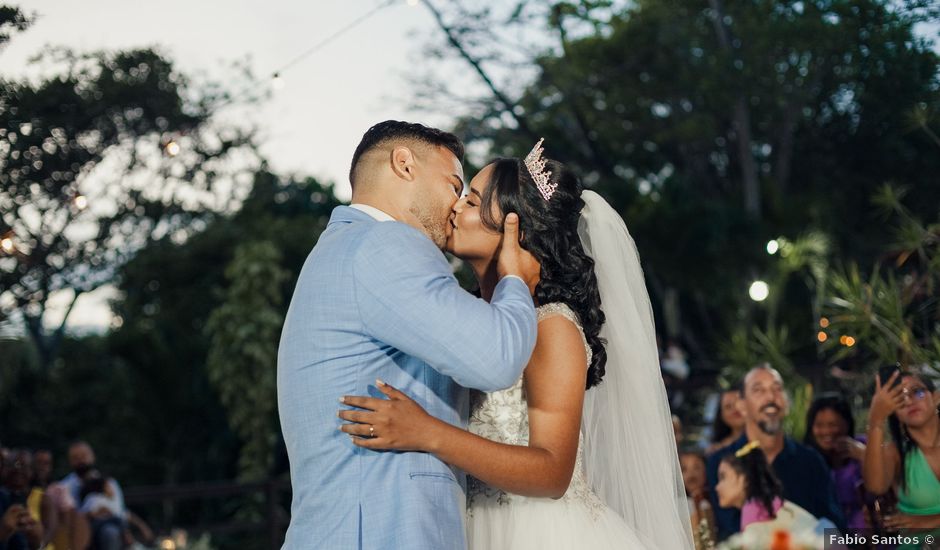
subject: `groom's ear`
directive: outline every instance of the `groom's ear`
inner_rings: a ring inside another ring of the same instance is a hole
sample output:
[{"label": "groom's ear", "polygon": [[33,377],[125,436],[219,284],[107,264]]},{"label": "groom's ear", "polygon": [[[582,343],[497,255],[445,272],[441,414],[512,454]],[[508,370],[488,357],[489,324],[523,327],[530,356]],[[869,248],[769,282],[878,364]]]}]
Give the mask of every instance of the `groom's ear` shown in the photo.
[{"label": "groom's ear", "polygon": [[414,181],[416,174],[416,159],[413,150],[405,146],[397,146],[392,149],[391,155],[392,169],[397,176],[408,181]]}]

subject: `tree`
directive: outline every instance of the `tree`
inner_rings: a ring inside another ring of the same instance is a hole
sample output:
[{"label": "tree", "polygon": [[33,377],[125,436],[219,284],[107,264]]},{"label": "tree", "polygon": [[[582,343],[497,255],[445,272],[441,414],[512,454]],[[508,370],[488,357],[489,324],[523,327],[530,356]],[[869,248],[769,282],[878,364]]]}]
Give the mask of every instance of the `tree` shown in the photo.
[{"label": "tree", "polygon": [[[137,406],[148,414],[148,440],[163,442],[175,453],[166,457],[164,447],[152,450],[164,458],[154,462],[165,469],[151,474],[150,480],[167,483],[190,479],[229,478],[248,470],[239,470],[237,462],[254,466],[261,464],[270,466],[270,456],[259,459],[253,443],[277,441],[278,426],[269,413],[275,398],[259,386],[251,399],[232,400],[232,396],[265,376],[264,370],[275,366],[256,359],[268,350],[276,350],[279,334],[271,320],[284,314],[302,265],[338,202],[331,189],[313,180],[282,179],[264,170],[255,175],[250,193],[236,213],[218,217],[204,230],[180,244],[166,237],[144,249],[121,269],[119,280],[120,297],[114,304],[114,312],[121,324],[109,335],[114,359],[133,373],[135,387],[140,389]],[[261,323],[265,330],[242,332],[236,342],[227,330],[236,330],[249,321],[245,316],[227,326],[222,322],[256,304],[259,297],[246,294],[246,286],[263,291],[264,316],[250,319],[250,323]],[[237,451],[247,418],[258,418],[258,430],[242,452]],[[254,245],[238,250],[246,243],[274,243],[264,259],[275,263],[258,263]],[[278,274],[279,280],[261,280],[242,268]],[[219,374],[230,367],[219,361],[234,360],[227,377]],[[201,449],[199,454],[180,453],[178,449]],[[252,367],[242,369],[253,356]],[[241,306],[240,299],[252,300]]]},{"label": "tree", "polygon": [[240,478],[253,481],[266,479],[271,473],[279,430],[276,416],[276,372],[278,341],[284,318],[282,286],[290,275],[281,265],[283,259],[275,244],[269,241],[249,241],[236,248],[233,259],[226,269],[226,278],[229,285],[223,303],[212,312],[207,327],[211,340],[207,363],[209,377],[227,411],[230,425],[243,442],[239,463]]},{"label": "tree", "polygon": [[66,322],[47,332],[45,315],[48,298],[57,291],[72,290],[70,310],[80,295],[109,282],[120,265],[149,242],[167,237],[180,241],[201,228],[215,213],[230,211],[244,194],[245,180],[237,174],[255,164],[250,130],[216,125],[213,117],[215,110],[229,95],[211,86],[200,88],[174,69],[173,63],[154,50],[141,50],[77,55],[67,51],[49,51],[37,61],[54,66],[50,73],[37,81],[0,81],[0,239],[0,293],[5,316],[17,311],[38,350],[42,367],[48,368],[57,354]]},{"label": "tree", "polygon": [[[624,215],[641,251],[652,296],[665,330],[675,330],[698,357],[714,357],[731,334],[757,324],[765,334],[790,334],[792,360],[798,369],[822,360],[815,340],[819,298],[826,281],[812,277],[810,265],[781,280],[777,311],[768,311],[747,299],[747,287],[754,279],[785,271],[779,258],[765,254],[765,242],[782,236],[793,243],[822,238],[827,255],[869,261],[876,256],[882,236],[865,197],[888,180],[905,181],[914,196],[909,204],[922,215],[940,201],[940,190],[932,178],[940,171],[940,159],[932,148],[940,109],[937,56],[928,40],[915,34],[916,24],[938,16],[936,3],[879,0],[795,1],[750,0],[745,2],[646,0],[638,2],[515,2],[515,9],[497,10],[494,3],[453,3],[440,15],[450,46],[476,62],[502,92],[496,97],[486,86],[456,129],[470,140],[491,145],[490,153],[521,156],[533,145],[530,132],[545,137],[548,154],[573,166],[586,184],[602,193]],[[538,53],[530,58],[532,79],[499,60],[526,57],[507,41],[521,22],[540,22],[543,32],[531,41]]]},{"label": "tree", "polygon": [[0,5],[0,49],[10,40],[12,34],[26,30],[32,24],[33,20],[19,9],[18,7],[5,5]]},{"label": "tree", "polygon": [[885,185],[872,199],[894,223],[894,241],[887,246],[882,260],[864,272],[854,261],[835,274],[828,292],[820,334],[826,336],[826,346],[831,362],[857,364],[859,375],[857,380],[859,388],[868,386],[878,367],[897,363],[906,369],[920,369],[940,375],[940,227],[940,220],[927,224],[917,217],[904,205],[905,189]]}]

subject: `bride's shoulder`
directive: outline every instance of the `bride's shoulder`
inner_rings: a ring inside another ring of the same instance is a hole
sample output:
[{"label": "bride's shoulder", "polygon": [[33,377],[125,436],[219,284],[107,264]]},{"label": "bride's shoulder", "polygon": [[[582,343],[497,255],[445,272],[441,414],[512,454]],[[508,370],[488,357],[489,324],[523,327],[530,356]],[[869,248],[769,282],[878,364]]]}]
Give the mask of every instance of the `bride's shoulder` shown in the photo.
[{"label": "bride's shoulder", "polygon": [[540,322],[548,318],[555,316],[563,316],[576,325],[580,326],[578,315],[564,302],[554,302],[542,305],[536,308],[538,321]]}]

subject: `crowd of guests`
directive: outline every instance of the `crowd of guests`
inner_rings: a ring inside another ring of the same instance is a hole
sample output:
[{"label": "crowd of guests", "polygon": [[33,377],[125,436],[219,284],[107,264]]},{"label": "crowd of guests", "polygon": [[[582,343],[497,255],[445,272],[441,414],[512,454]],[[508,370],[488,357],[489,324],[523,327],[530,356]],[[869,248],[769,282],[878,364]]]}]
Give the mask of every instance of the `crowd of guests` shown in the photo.
[{"label": "crowd of guests", "polygon": [[871,529],[867,533],[901,534],[910,529],[936,530],[940,535],[940,395],[930,377],[917,373],[895,372],[877,379],[864,434],[858,434],[849,402],[839,394],[819,394],[807,410],[804,440],[798,441],[786,434],[783,423],[791,408],[780,373],[766,364],[751,369],[737,388],[722,393],[708,445],[691,447],[682,443],[682,433],[677,433],[682,469],[697,546],[705,547],[737,535],[745,540],[767,540],[776,532],[823,532],[827,528],[837,528],[844,534],[853,529]]},{"label": "crowd of guests", "polygon": [[117,550],[127,547],[129,522],[135,519],[125,509],[122,490],[118,482],[98,469],[94,451],[88,443],[79,441],[69,445],[67,457],[70,473],[60,480],[53,480],[53,454],[47,450],[0,449],[0,481],[0,550],[34,550],[41,548],[52,550]]}]

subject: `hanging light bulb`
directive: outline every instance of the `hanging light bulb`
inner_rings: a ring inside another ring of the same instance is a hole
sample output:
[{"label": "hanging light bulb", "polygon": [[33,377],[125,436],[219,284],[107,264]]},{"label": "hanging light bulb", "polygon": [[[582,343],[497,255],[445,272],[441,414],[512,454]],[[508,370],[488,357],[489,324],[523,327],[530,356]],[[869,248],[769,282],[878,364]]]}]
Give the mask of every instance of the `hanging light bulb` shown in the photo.
[{"label": "hanging light bulb", "polygon": [[83,195],[79,195],[75,197],[73,202],[76,208],[80,210],[86,209],[88,205],[88,199]]},{"label": "hanging light bulb", "polygon": [[751,299],[757,302],[763,302],[769,295],[769,287],[766,282],[759,280],[752,283],[749,289],[749,295]]},{"label": "hanging light bulb", "polygon": [[180,153],[181,149],[180,145],[176,141],[171,141],[166,144],[165,149],[166,153],[172,157],[176,156]]},{"label": "hanging light bulb", "polygon": [[8,237],[4,237],[0,242],[0,247],[3,251],[7,253],[11,253],[15,250],[15,246],[12,238]]}]

